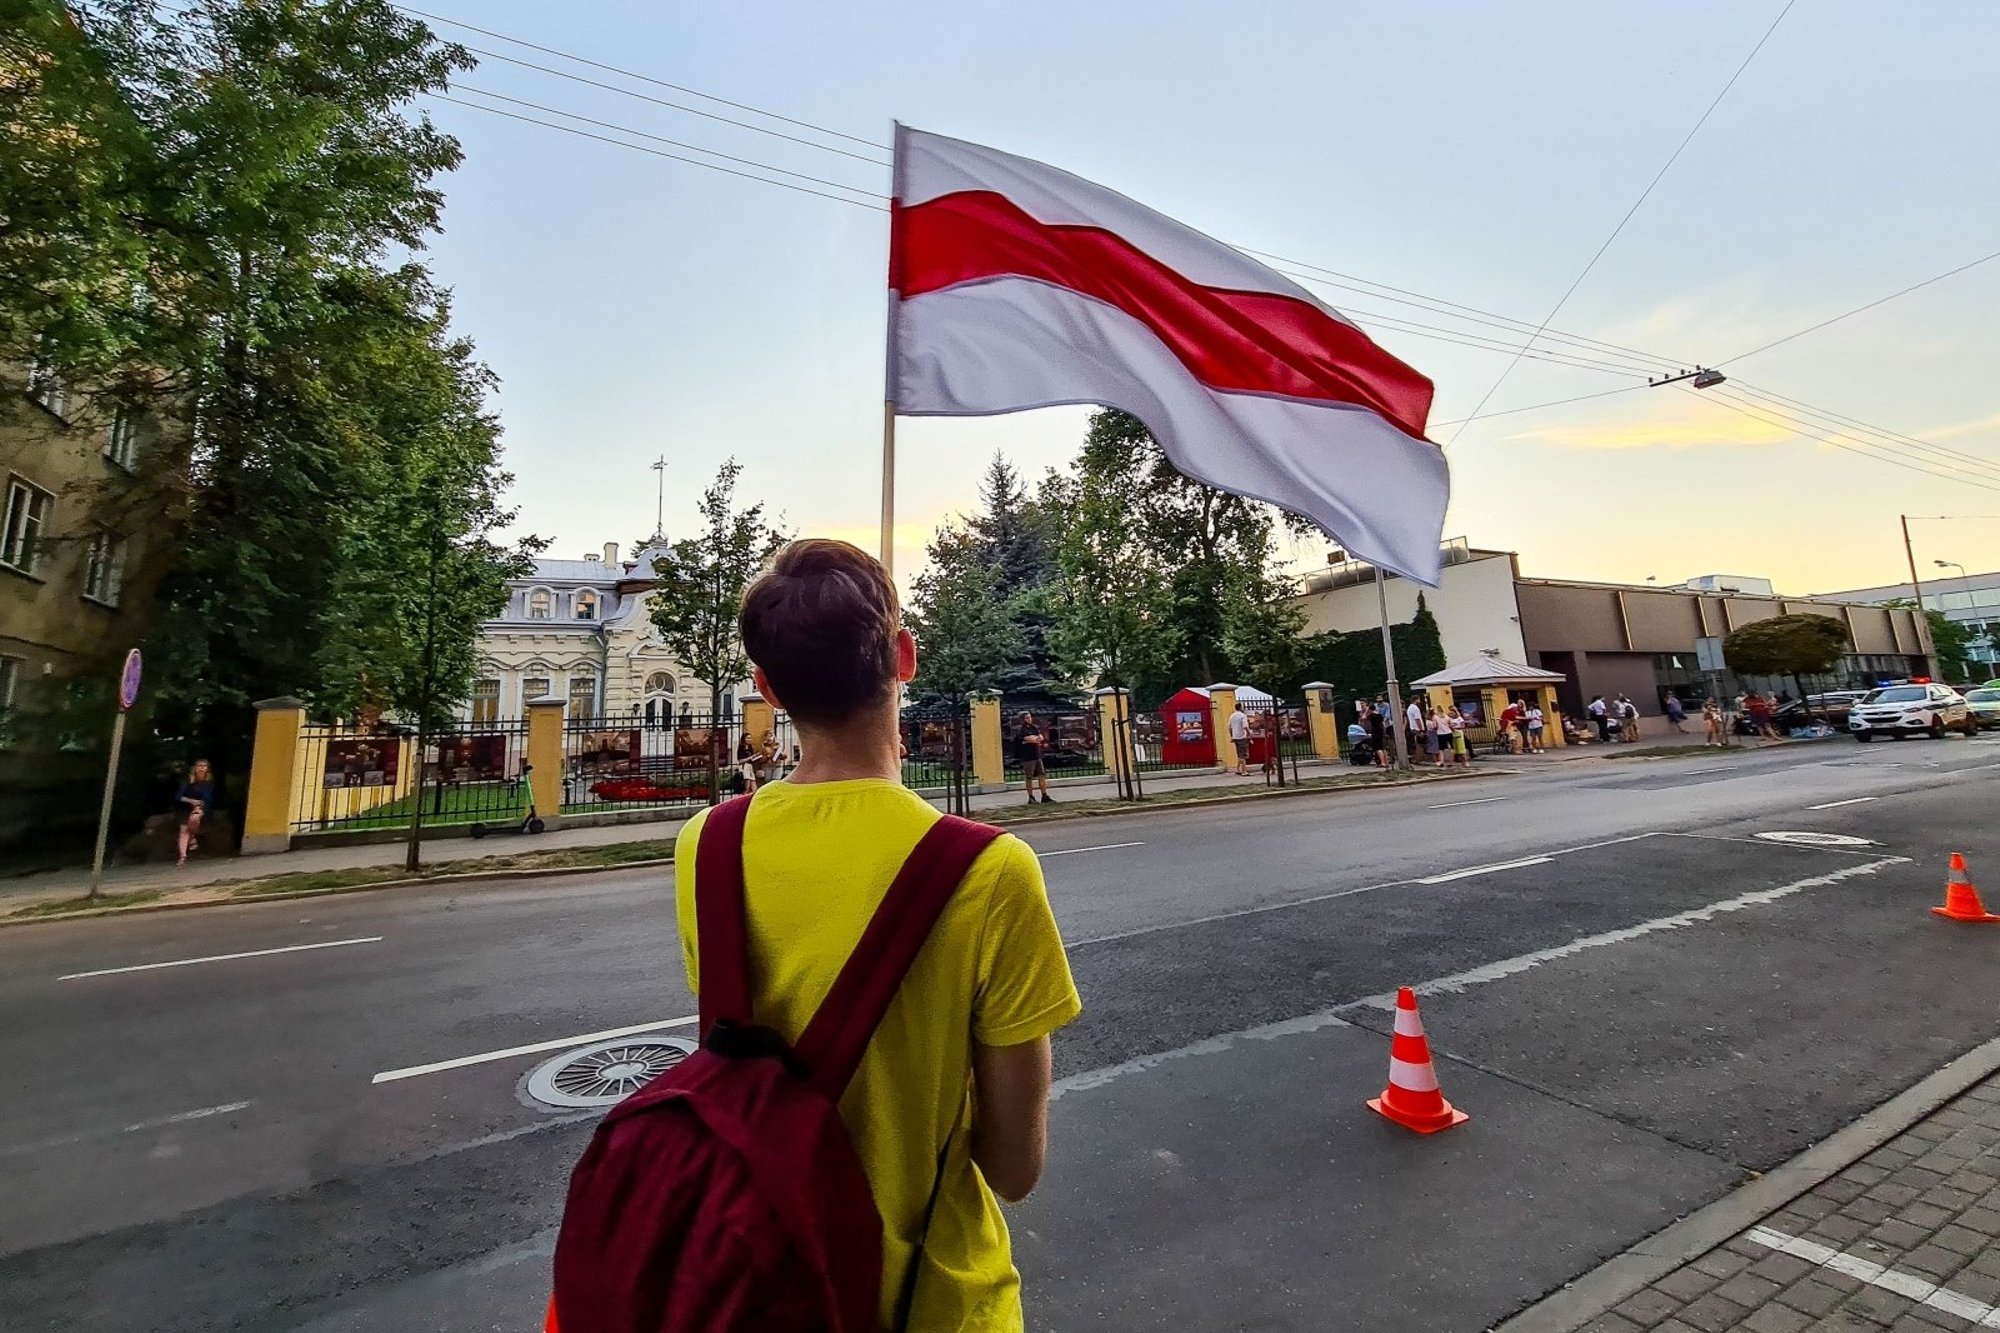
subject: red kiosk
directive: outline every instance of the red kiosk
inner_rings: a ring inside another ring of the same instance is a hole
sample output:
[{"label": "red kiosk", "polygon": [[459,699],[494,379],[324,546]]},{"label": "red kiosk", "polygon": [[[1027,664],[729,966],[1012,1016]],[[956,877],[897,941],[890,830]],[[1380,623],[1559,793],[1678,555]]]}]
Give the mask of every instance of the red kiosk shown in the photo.
[{"label": "red kiosk", "polygon": [[1162,759],[1166,765],[1206,766],[1217,764],[1217,755],[1212,721],[1211,698],[1209,690],[1191,687],[1180,690],[1162,703],[1159,710],[1163,728]]}]

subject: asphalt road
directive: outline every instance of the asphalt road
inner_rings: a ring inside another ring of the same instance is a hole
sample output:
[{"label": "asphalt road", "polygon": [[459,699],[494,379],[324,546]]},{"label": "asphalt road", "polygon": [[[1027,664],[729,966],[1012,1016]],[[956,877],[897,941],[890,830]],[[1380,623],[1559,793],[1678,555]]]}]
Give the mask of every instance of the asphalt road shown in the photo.
[{"label": "asphalt road", "polygon": [[[1086,1003],[1085,1017],[1059,1037],[1053,1156],[1044,1188],[1011,1216],[1034,1329],[1479,1329],[1851,1119],[1999,1031],[2000,932],[1937,922],[1945,853],[1957,849],[2000,892],[2000,738],[1860,747],[1835,741],[1744,755],[1578,761],[1515,777],[1050,825],[1033,831]],[[0,1324],[9,1329],[527,1329],[535,1323],[563,1181],[593,1118],[540,1106],[522,1088],[535,1065],[595,1034],[688,1018],[667,885],[653,872],[412,891],[0,930]],[[1474,1119],[1436,1139],[1399,1132],[1363,1109],[1387,1070],[1387,993],[1419,983],[1446,1093]],[[1839,832],[1866,842],[1828,849],[1759,839],[1777,831]]]}]

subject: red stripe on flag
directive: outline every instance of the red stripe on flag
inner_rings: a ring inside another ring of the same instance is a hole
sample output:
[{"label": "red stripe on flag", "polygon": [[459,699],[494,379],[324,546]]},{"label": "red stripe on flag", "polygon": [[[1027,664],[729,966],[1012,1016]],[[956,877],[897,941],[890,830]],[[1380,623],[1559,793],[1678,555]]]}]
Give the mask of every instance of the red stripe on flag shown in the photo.
[{"label": "red stripe on flag", "polygon": [[967,191],[892,210],[891,286],[904,298],[1005,275],[1037,279],[1104,301],[1145,324],[1198,380],[1212,389],[1354,404],[1371,409],[1412,435],[1422,439],[1434,390],[1430,380],[1374,344],[1367,335],[1304,300],[1281,294],[1212,288],[1196,284],[1102,228],[1041,223],[996,192]]}]

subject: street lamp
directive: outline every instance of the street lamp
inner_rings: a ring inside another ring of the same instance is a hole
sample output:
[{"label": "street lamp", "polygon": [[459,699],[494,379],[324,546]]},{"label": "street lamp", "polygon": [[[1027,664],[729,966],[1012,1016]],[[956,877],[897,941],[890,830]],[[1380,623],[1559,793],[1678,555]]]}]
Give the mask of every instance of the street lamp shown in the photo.
[{"label": "street lamp", "polygon": [[1933,564],[1938,567],[1956,567],[1959,571],[1959,575],[1962,580],[1968,578],[1966,567],[1959,562],[1936,559]]}]

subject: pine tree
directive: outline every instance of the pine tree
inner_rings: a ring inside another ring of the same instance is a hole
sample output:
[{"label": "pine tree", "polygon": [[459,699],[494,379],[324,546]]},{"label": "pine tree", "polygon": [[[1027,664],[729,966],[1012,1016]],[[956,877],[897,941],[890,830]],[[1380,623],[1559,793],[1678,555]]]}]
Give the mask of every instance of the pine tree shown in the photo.
[{"label": "pine tree", "polygon": [[1057,574],[1052,515],[1031,496],[1015,469],[997,451],[979,487],[980,509],[966,521],[966,529],[978,559],[991,570],[994,591],[1017,631],[1017,644],[1007,661],[996,673],[991,687],[1009,695],[1065,693],[1067,685],[1049,639],[1055,621],[1046,604]]}]

